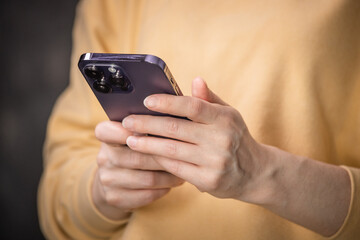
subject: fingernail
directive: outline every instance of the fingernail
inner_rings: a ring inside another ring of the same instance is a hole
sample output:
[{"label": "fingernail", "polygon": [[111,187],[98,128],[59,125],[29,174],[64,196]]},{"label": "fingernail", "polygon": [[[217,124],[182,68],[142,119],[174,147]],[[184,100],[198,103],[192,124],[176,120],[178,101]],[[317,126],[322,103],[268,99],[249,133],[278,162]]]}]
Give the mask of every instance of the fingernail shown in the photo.
[{"label": "fingernail", "polygon": [[128,129],[133,127],[134,123],[134,119],[132,117],[128,117],[124,119],[123,118],[122,124],[124,128],[128,128]]},{"label": "fingernail", "polygon": [[130,147],[136,147],[136,146],[138,139],[138,138],[133,136],[129,136],[126,141],[127,145]]},{"label": "fingernail", "polygon": [[145,97],[144,104],[147,108],[151,108],[156,106],[157,102],[157,101],[156,97],[150,96],[146,98]]}]

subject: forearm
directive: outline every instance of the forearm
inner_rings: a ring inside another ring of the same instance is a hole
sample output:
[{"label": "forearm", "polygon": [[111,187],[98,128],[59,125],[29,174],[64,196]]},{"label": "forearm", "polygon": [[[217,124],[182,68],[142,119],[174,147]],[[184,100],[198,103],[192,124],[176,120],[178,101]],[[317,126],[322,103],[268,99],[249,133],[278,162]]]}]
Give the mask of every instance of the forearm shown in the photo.
[{"label": "forearm", "polygon": [[349,176],[346,170],[340,167],[328,164],[302,157],[293,155],[273,147],[262,145],[264,150],[263,155],[272,163],[269,180],[271,183],[266,185],[271,187],[271,194],[267,194],[267,198],[262,205],[276,214],[325,236],[330,236],[335,233],[341,226],[348,212],[351,196],[351,185]]}]

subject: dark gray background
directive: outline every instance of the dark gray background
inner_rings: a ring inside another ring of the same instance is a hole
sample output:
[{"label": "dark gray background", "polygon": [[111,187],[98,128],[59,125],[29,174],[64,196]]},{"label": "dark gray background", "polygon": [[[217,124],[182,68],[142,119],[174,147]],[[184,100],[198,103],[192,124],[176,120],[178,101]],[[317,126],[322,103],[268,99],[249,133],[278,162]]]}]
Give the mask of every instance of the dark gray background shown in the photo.
[{"label": "dark gray background", "polygon": [[77,0],[48,1],[44,0],[19,1],[11,0],[6,1],[0,0],[0,239],[43,239],[38,223],[36,205],[37,186],[41,175],[42,167],[42,146],[44,139],[46,127],[46,123],[55,100],[68,83],[71,45],[71,32]]}]

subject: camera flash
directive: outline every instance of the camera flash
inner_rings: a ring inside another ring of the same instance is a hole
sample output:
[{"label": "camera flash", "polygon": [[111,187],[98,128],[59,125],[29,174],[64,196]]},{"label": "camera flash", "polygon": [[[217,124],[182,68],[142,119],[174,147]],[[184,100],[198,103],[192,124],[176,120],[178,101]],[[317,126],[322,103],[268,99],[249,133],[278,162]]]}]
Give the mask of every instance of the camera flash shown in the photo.
[{"label": "camera flash", "polygon": [[111,65],[108,69],[109,72],[114,73],[116,72],[116,69],[112,66]]}]

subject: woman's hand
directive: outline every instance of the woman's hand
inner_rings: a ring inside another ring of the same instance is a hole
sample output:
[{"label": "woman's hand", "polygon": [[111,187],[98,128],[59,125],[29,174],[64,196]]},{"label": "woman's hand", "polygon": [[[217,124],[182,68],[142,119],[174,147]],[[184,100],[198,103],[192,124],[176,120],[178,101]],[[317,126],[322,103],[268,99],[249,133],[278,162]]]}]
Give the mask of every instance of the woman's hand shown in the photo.
[{"label": "woman's hand", "polygon": [[170,191],[171,188],[182,184],[183,180],[165,171],[163,167],[155,160],[156,156],[145,154],[131,150],[125,144],[128,137],[134,133],[123,128],[121,123],[117,122],[106,121],[97,125],[95,132],[96,137],[102,142],[100,150],[97,157],[98,168],[93,185],[93,189],[92,194],[94,202],[98,209],[108,218],[116,220],[126,218],[131,210],[144,206],[160,198]]},{"label": "woman's hand", "polygon": [[145,104],[150,110],[188,118],[192,121],[170,117],[161,117],[134,115],[123,119],[123,126],[130,131],[168,137],[164,138],[145,136],[129,136],[126,140],[129,147],[135,151],[156,156],[156,161],[167,171],[193,184],[200,190],[222,198],[232,198],[260,205],[285,218],[328,237],[333,234],[342,226],[349,207],[351,191],[349,174],[343,168],[288,153],[277,148],[257,143],[250,134],[239,112],[226,104],[208,89],[204,81],[197,79],[193,83],[193,97],[162,95],[154,95],[145,99]]},{"label": "woman's hand", "polygon": [[127,137],[127,143],[130,148],[138,152],[163,157],[158,159],[158,163],[171,173],[195,185],[200,191],[204,191],[221,198],[235,198],[249,201],[247,193],[253,194],[257,184],[264,183],[271,172],[265,167],[267,163],[261,156],[261,146],[251,136],[241,116],[238,111],[226,104],[210,91],[201,79],[196,79],[193,84],[193,95],[197,95],[203,98],[183,96],[175,96],[162,94],[150,96],[145,100],[145,104],[150,110],[188,118],[192,121],[178,118],[137,115],[127,116],[123,121],[123,126],[129,131],[166,137],[162,138],[147,136],[131,136]]}]

